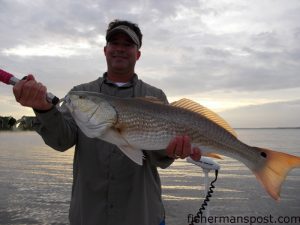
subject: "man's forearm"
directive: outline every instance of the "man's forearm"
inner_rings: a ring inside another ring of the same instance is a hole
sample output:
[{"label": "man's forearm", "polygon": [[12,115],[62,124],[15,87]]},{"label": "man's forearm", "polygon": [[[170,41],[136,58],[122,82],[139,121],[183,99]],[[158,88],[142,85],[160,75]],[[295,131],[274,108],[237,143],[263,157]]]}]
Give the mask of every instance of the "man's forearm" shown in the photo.
[{"label": "man's forearm", "polygon": [[47,145],[59,151],[64,151],[68,149],[74,145],[76,140],[77,134],[77,127],[75,123],[70,115],[66,113],[64,114],[58,111],[56,107],[53,107],[50,111],[44,112],[35,111],[36,117],[33,127],[41,136]]}]

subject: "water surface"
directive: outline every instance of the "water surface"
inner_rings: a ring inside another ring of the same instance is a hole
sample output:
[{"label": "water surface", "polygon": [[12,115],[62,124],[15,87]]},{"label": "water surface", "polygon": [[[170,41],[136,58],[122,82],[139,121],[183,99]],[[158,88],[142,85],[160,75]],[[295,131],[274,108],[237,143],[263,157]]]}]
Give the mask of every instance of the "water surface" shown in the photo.
[{"label": "water surface", "polygon": [[[68,213],[71,193],[73,149],[62,153],[54,150],[45,145],[39,135],[34,132],[0,132],[0,224],[68,224]],[[291,172],[282,187],[281,202],[276,202],[268,196],[250,171],[238,161],[225,157],[225,159],[217,161],[221,166],[215,190],[209,204],[209,213],[213,216],[265,216],[270,215],[275,216],[298,216],[300,211],[300,169],[296,169]],[[204,182],[202,169],[186,162],[183,160],[179,160],[166,170],[160,170],[163,189],[163,200],[166,208],[167,224],[172,225],[178,225],[187,224],[187,214],[194,214],[199,208],[204,198]],[[240,139],[248,144],[263,147],[274,149],[300,156],[300,129],[237,129]],[[213,178],[214,174],[210,172],[210,177]]]}]

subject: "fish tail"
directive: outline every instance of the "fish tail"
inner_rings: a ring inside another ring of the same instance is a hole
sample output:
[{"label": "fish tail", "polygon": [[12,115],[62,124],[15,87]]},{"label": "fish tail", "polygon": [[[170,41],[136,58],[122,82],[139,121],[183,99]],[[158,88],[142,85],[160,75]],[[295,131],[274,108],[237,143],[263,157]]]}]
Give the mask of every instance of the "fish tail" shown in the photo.
[{"label": "fish tail", "polygon": [[258,148],[261,153],[262,157],[266,158],[266,162],[264,166],[259,170],[253,171],[258,180],[262,183],[266,190],[275,200],[279,200],[280,196],[280,192],[281,186],[286,176],[291,169],[295,168],[300,167],[300,157],[295,156],[280,152],[273,151],[273,150]]}]

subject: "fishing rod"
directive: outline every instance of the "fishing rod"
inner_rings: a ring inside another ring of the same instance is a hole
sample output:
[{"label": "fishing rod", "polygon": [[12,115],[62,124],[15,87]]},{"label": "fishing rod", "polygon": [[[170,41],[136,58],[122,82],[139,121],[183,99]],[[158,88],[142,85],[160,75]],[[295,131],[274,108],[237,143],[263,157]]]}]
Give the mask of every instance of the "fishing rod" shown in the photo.
[{"label": "fishing rod", "polygon": [[[19,82],[20,80],[13,75],[1,69],[0,70],[0,81],[4,83],[9,85],[13,85],[13,86]],[[59,98],[52,94],[53,93],[47,92],[46,96],[46,100],[54,105],[55,105],[59,102]],[[21,80],[26,79],[26,75],[25,77]]]},{"label": "fishing rod", "polygon": [[[206,208],[206,219],[209,217],[209,212],[208,201],[209,203],[211,196],[212,198],[213,189],[215,188],[214,184],[216,181],[218,176],[218,172],[220,168],[220,165],[208,157],[203,157],[203,156],[197,161],[194,160],[190,157],[186,158],[186,161],[202,168],[205,175],[205,191],[206,195],[204,200],[201,206],[198,211],[195,215],[189,214],[192,215],[191,222],[189,225],[194,225],[194,223],[198,223],[201,222],[202,214],[203,216],[203,212]],[[211,170],[215,170],[215,179],[209,184],[209,177],[208,175]],[[210,223],[206,220],[206,225]]]}]

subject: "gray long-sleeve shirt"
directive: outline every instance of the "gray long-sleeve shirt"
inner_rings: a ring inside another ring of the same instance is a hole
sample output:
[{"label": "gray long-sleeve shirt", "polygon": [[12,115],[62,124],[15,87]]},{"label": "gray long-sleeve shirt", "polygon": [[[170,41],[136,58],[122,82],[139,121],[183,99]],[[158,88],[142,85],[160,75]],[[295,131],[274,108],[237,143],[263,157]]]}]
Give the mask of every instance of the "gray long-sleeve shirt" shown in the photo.
[{"label": "gray long-sleeve shirt", "polygon": [[[64,151],[75,145],[75,151],[73,167],[73,183],[69,217],[70,221],[72,225],[149,225],[159,225],[164,216],[164,209],[161,197],[161,185],[157,167],[166,168],[174,161],[166,156],[165,150],[157,151],[145,151],[146,158],[142,166],[137,165],[121,152],[116,146],[98,139],[86,137],[76,125],[70,114],[66,113],[63,114],[55,108],[45,113],[36,113],[35,129],[42,137],[46,144],[59,151]],[[115,85],[106,79],[104,74],[104,77],[91,82],[74,87],[72,90],[80,90],[97,92],[122,97],[130,97],[153,96],[167,102],[166,96],[161,90],[151,86],[138,79],[136,74],[131,82],[121,87]]]}]

